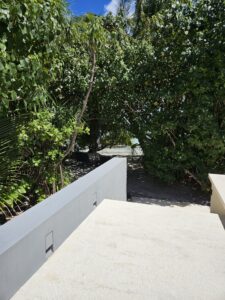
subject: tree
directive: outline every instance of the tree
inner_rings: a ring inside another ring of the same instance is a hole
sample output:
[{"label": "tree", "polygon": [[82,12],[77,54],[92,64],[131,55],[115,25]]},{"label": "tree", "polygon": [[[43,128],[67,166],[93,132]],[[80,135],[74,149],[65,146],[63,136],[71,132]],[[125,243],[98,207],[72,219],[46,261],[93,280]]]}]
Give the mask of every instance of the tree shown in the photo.
[{"label": "tree", "polygon": [[[145,154],[144,161],[146,169],[151,173],[166,181],[185,180],[192,180],[205,189],[207,185],[207,173],[212,172],[220,172],[224,170],[225,137],[224,128],[224,57],[224,1],[201,0],[197,2],[187,1],[180,3],[174,1],[168,6],[164,6],[153,15],[145,15],[140,33],[127,33],[120,21],[116,30],[116,40],[111,47],[113,53],[109,51],[111,60],[106,53],[102,65],[103,74],[102,85],[106,87],[105,91],[99,89],[99,95],[104,106],[100,105],[100,116],[103,121],[106,132],[117,131],[121,128],[138,137]],[[110,26],[113,33],[113,24],[119,21],[115,17]],[[119,45],[116,51],[114,45]],[[108,67],[106,61],[110,62]]]},{"label": "tree", "polygon": [[4,168],[0,168],[0,207],[13,214],[16,206],[29,205],[42,199],[56,189],[60,179],[53,167],[55,163],[62,155],[62,146],[75,126],[74,116],[67,109],[67,114],[59,113],[63,104],[59,99],[53,99],[51,91],[52,84],[60,74],[62,67],[62,61],[64,46],[70,33],[66,7],[64,0],[30,1],[6,1],[0,0],[0,93],[1,97],[0,116],[4,123],[0,124],[1,139],[0,144],[1,151],[0,155],[2,167],[5,161],[9,163],[7,173]]},{"label": "tree", "polygon": [[[224,170],[225,137],[224,118],[225,114],[224,107],[224,65],[225,61],[224,52],[224,24],[225,6],[223,1],[208,1],[187,1],[180,3],[174,1],[170,6],[150,18],[149,28],[142,31],[147,39],[150,32],[149,44],[151,42],[154,55],[147,63],[145,77],[149,78],[145,83],[146,89],[150,89],[151,93],[145,92],[145,98],[142,112],[145,122],[139,122],[140,130],[138,135],[145,153],[145,165],[149,172],[167,181],[180,180],[184,178],[190,178],[205,188],[207,181],[207,173],[212,172],[220,172]],[[139,104],[141,97],[135,103]]]}]

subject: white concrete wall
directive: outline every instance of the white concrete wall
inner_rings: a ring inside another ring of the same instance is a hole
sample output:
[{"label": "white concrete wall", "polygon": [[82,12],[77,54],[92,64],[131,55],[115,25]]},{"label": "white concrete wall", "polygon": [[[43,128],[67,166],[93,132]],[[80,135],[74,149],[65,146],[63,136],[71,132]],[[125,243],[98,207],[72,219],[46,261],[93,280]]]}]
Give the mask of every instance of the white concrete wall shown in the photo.
[{"label": "white concrete wall", "polygon": [[212,189],[211,204],[211,212],[214,213],[215,213],[221,216],[225,216],[225,175],[215,174],[209,174],[209,178],[212,185]]},{"label": "white concrete wall", "polygon": [[127,185],[127,166],[126,159],[122,158],[114,158],[47,199],[4,225],[0,227],[0,300],[8,300],[37,270],[46,260],[48,256],[60,246],[64,241],[81,223],[95,208],[95,203],[99,204],[104,198],[126,201],[127,195],[126,187]]},{"label": "white concrete wall", "polygon": [[223,225],[223,226],[225,230],[225,175],[217,174],[209,174],[209,177],[212,187],[211,203],[210,208],[211,213],[213,213],[218,214]]}]

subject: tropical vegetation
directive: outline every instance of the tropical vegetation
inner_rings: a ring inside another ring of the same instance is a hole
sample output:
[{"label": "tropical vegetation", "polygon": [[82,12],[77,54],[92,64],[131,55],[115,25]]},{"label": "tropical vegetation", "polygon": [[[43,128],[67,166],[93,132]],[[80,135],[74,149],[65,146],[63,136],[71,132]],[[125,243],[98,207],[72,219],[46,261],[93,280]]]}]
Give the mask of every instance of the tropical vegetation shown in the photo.
[{"label": "tropical vegetation", "polygon": [[6,217],[14,215],[18,211],[35,204],[68,184],[72,180],[64,167],[65,160],[73,152],[77,145],[89,146],[90,151],[94,152],[106,145],[121,142],[128,142],[130,137],[137,137],[144,152],[144,165],[147,172],[168,182],[179,181],[193,181],[203,189],[207,189],[207,173],[224,172],[225,166],[225,0],[137,0],[135,12],[130,14],[131,1],[121,1],[116,15],[97,16],[89,14],[81,17],[70,15],[65,0],[0,0],[0,195],[0,209]]}]

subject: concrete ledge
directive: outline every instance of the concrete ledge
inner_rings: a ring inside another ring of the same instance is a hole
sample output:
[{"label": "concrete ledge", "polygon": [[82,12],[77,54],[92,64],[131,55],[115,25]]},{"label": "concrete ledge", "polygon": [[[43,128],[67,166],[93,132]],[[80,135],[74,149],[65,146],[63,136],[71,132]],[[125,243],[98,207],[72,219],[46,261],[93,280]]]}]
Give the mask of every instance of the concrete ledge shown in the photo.
[{"label": "concrete ledge", "polygon": [[78,180],[34,207],[2,226],[0,226],[0,300],[7,300],[28,280],[47,259],[81,223],[94,209],[102,200],[106,198],[126,201],[127,193],[126,189],[127,167],[126,159],[118,158],[114,158],[108,162]]},{"label": "concrete ledge", "polygon": [[163,300],[225,300],[225,261],[224,257],[225,249],[224,231],[217,215],[167,206],[156,206],[134,203],[104,200],[101,204],[62,245],[56,252],[18,292],[12,300]]},{"label": "concrete ledge", "polygon": [[209,174],[209,178],[212,185],[211,207],[211,213],[215,213],[221,216],[225,216],[225,175],[211,174]]}]

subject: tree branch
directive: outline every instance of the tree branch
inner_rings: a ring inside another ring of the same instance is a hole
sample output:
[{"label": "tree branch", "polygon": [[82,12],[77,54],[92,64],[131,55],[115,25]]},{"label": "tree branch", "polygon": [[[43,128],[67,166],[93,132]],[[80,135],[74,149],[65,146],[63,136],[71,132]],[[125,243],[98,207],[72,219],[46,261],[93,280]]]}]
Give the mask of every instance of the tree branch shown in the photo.
[{"label": "tree branch", "polygon": [[[91,52],[92,59],[92,63],[91,76],[87,93],[83,101],[82,109],[81,110],[77,118],[77,126],[79,127],[81,124],[83,116],[86,110],[89,98],[93,88],[95,76],[96,66],[96,54],[93,48]],[[78,133],[77,130],[75,130],[72,135],[70,143],[66,150],[64,155],[63,158],[60,163],[72,152],[74,151],[75,146]]]}]

